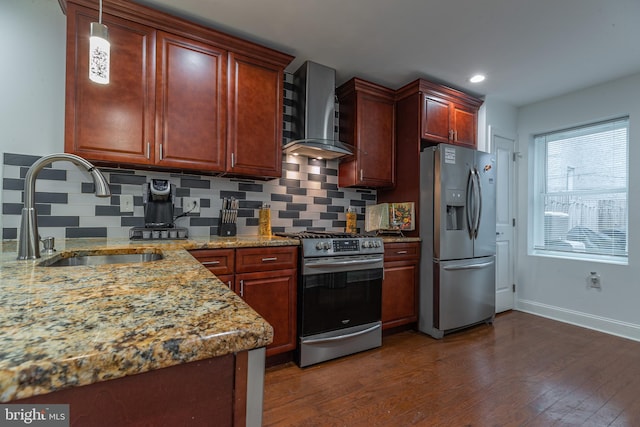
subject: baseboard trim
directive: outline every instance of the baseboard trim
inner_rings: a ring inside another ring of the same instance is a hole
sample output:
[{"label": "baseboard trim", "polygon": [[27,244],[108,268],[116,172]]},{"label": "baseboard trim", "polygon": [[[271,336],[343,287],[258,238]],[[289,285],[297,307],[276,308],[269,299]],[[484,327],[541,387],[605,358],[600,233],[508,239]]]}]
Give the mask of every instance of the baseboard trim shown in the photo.
[{"label": "baseboard trim", "polygon": [[640,325],[624,322],[609,318],[594,315],[528,300],[520,299],[516,301],[516,309],[520,311],[575,325],[629,339],[636,341],[640,341]]}]

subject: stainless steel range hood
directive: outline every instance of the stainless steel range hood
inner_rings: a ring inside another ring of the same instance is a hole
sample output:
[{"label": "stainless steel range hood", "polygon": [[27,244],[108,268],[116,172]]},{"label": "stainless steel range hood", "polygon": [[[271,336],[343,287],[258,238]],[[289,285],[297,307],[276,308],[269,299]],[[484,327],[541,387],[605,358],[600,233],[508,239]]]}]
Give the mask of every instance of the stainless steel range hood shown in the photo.
[{"label": "stainless steel range hood", "polygon": [[335,133],[336,122],[335,113],[335,70],[307,60],[294,74],[294,103],[297,110],[293,125],[293,132],[296,139],[286,144],[283,148],[284,153],[316,158],[333,159],[353,154],[350,146],[337,140]]}]

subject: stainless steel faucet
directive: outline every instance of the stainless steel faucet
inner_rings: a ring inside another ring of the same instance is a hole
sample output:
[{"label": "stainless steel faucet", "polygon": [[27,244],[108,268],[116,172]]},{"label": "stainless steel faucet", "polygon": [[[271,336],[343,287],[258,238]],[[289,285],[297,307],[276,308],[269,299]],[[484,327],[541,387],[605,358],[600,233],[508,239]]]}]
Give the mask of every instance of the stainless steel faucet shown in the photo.
[{"label": "stainless steel faucet", "polygon": [[65,153],[59,153],[45,156],[36,161],[28,170],[25,177],[24,194],[24,206],[22,210],[21,223],[18,244],[18,260],[40,259],[39,236],[37,221],[37,215],[35,207],[35,183],[38,173],[47,165],[56,161],[69,161],[79,167],[82,167],[91,173],[95,187],[95,194],[99,197],[109,197],[111,194],[108,183],[100,171],[92,164],[86,160],[78,156]]}]

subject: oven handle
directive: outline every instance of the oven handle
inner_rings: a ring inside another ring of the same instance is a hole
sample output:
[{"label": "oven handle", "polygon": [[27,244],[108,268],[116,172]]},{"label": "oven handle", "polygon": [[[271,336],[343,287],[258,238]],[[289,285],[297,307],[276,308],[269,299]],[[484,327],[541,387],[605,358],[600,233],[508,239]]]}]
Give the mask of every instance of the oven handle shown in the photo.
[{"label": "oven handle", "polygon": [[379,263],[383,261],[382,257],[379,258],[363,260],[357,260],[337,261],[320,263],[306,264],[305,263],[305,267],[314,268],[319,268],[336,266],[347,265],[363,265],[370,264]]},{"label": "oven handle", "polygon": [[336,341],[343,340],[351,338],[375,331],[377,329],[381,328],[381,324],[379,323],[364,330],[345,335],[342,335],[334,337],[314,339],[303,340],[303,344],[316,344]]}]

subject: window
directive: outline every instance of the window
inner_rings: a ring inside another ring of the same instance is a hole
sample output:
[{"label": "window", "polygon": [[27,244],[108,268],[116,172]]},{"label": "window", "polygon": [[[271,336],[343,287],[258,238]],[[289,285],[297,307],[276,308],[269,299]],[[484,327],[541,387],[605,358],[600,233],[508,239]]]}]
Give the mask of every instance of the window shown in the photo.
[{"label": "window", "polygon": [[587,259],[598,259],[625,262],[627,257],[628,191],[628,117],[534,136],[536,155],[535,181],[536,195],[534,201],[533,248],[535,253],[559,256],[568,256]]}]

